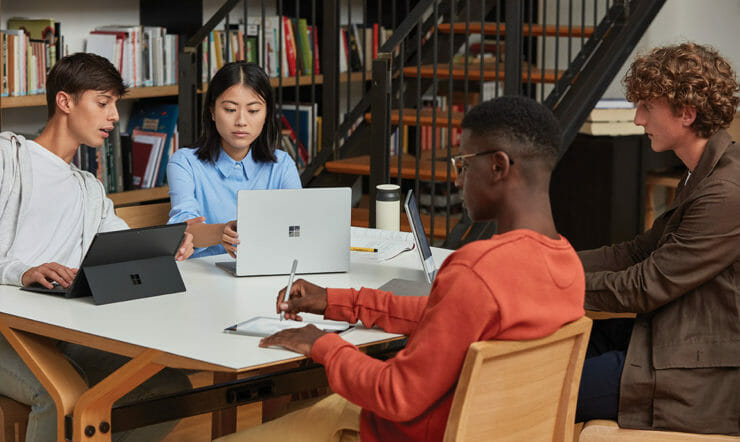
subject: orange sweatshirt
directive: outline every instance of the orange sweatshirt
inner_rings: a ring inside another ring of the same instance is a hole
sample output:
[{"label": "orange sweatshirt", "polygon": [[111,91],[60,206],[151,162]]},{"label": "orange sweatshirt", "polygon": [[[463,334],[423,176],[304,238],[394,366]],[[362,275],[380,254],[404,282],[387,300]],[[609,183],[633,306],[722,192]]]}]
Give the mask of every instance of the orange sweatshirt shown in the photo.
[{"label": "orange sweatshirt", "polygon": [[359,320],[367,327],[377,326],[389,332],[409,334],[406,347],[390,360],[382,361],[368,356],[336,334],[329,334],[317,340],[312,348],[311,357],[324,366],[332,390],[362,407],[361,434],[362,441],[431,441],[442,440],[455,388],[469,345],[475,341],[492,340],[521,340],[537,338],[551,334],[563,325],[584,315],[584,271],[576,253],[565,238],[554,240],[529,230],[518,230],[471,243],[451,254],[441,267],[428,297],[394,296],[390,293],[372,289],[329,289],[325,318],[355,322]]}]

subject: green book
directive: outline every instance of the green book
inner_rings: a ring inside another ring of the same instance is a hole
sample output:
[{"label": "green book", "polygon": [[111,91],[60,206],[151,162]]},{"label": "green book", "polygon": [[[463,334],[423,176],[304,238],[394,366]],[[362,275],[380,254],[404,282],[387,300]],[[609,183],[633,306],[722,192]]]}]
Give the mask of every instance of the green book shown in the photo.
[{"label": "green book", "polygon": [[298,44],[300,52],[301,64],[301,69],[304,75],[310,75],[313,70],[313,57],[308,35],[307,19],[300,18],[297,23],[298,37]]}]

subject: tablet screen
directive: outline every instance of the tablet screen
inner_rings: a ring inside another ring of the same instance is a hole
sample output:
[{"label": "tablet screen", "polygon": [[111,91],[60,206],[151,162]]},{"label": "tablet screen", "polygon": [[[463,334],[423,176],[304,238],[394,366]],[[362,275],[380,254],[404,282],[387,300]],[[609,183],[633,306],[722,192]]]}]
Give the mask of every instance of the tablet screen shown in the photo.
[{"label": "tablet screen", "polygon": [[431,249],[425,233],[415,197],[413,195],[413,191],[409,190],[405,203],[405,209],[409,222],[411,226],[416,246],[419,251],[420,256],[428,283],[432,283],[436,274],[436,268],[433,261]]}]

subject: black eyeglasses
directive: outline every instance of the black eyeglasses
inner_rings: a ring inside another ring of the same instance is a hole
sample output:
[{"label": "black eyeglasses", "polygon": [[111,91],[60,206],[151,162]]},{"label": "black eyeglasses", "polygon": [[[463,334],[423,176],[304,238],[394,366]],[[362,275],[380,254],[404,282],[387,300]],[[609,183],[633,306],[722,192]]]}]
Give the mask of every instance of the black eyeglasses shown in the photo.
[{"label": "black eyeglasses", "polygon": [[513,166],[514,162],[509,155],[505,152],[497,149],[498,150],[492,150],[481,152],[468,154],[464,154],[458,155],[451,157],[451,161],[452,165],[455,169],[458,175],[466,168],[465,164],[463,160],[465,159],[483,155],[493,154],[499,152],[506,153],[509,160],[509,164]]}]

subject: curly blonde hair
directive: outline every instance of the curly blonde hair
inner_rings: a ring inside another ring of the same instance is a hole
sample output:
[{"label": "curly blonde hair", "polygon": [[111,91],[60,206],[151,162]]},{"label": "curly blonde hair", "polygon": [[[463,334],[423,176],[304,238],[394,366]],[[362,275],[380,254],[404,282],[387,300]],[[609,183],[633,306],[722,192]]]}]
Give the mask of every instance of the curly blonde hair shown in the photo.
[{"label": "curly blonde hair", "polygon": [[647,55],[639,55],[631,65],[622,82],[626,89],[626,98],[633,103],[644,100],[666,99],[677,116],[686,105],[696,109],[696,119],[692,125],[698,136],[708,138],[721,129],[728,127],[734,116],[740,98],[735,94],[740,90],[733,68],[717,51],[710,47],[688,42],[679,45],[655,48]]}]

